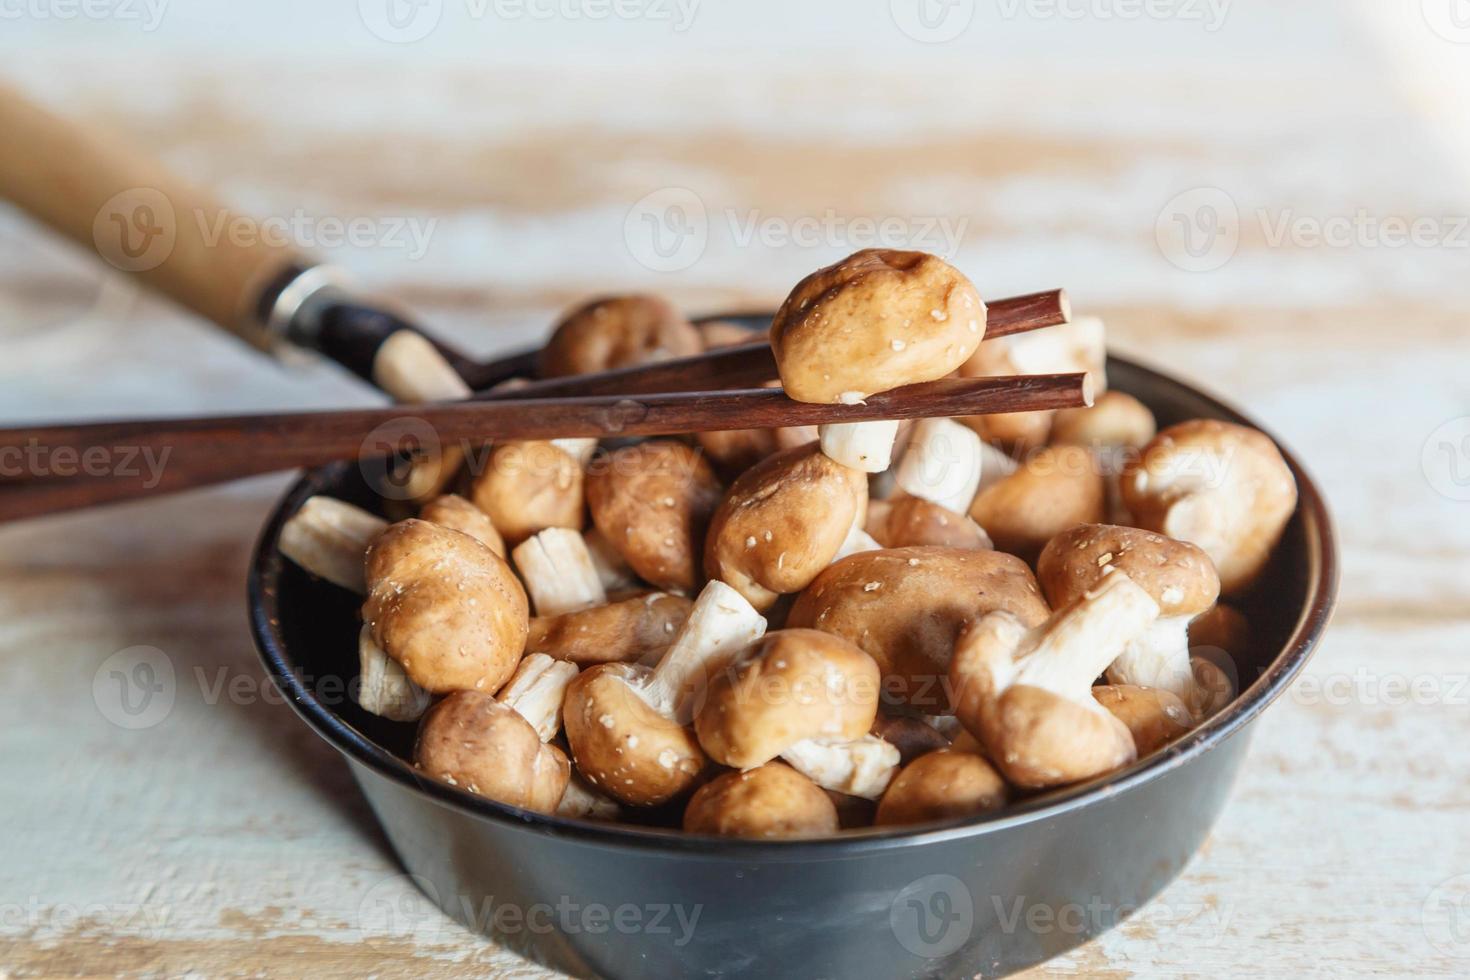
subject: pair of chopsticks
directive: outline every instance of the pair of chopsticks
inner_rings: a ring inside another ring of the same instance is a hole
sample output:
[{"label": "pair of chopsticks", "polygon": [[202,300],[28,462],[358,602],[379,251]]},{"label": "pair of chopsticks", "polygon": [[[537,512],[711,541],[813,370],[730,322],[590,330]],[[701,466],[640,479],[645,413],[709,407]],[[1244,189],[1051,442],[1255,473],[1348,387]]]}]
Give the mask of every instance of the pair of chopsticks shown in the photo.
[{"label": "pair of chopsticks", "polygon": [[[12,520],[225,482],[249,476],[354,458],[379,460],[396,452],[479,445],[494,440],[667,435],[689,432],[1031,411],[1084,406],[1092,402],[1086,374],[942,380],[884,392],[856,405],[802,403],[790,400],[780,388],[759,387],[778,378],[769,344],[755,343],[638,367],[527,384],[514,390],[481,394],[463,402],[323,412],[175,419],[151,419],[0,429],[0,520]],[[990,307],[986,339],[1068,322],[1066,297],[1060,290],[999,301]],[[463,363],[490,377],[502,365]]]}]

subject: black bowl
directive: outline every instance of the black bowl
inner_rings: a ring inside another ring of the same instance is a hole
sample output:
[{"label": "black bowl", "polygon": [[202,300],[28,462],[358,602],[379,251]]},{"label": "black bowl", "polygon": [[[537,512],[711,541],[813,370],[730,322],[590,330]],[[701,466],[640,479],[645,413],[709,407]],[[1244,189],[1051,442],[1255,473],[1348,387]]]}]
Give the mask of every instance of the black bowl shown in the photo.
[{"label": "black bowl", "polygon": [[[1320,492],[1286,449],[1302,500],[1267,574],[1245,603],[1258,639],[1251,650],[1233,651],[1243,691],[1231,706],[1180,741],[1118,773],[1032,797],[992,818],[902,830],[863,830],[817,841],[765,842],[694,836],[666,828],[601,824],[527,813],[422,777],[408,762],[413,729],[363,713],[344,692],[342,680],[356,676],[357,597],[308,575],[282,557],[277,546],[282,524],[308,497],[323,492],[376,510],[378,503],[357,466],[342,464],[309,472],[282,499],[259,540],[249,582],[252,628],[265,665],[301,717],[344,756],[402,862],[421,888],[451,916],[530,958],[578,976],[953,977],[1007,974],[1069,950],[1117,924],[1174,880],[1204,840],[1226,799],[1249,744],[1250,725],[1299,673],[1327,624],[1337,585],[1337,558],[1330,518]],[[1112,358],[1110,383],[1148,403],[1163,425],[1199,416],[1256,424],[1208,395],[1130,361]]]}]

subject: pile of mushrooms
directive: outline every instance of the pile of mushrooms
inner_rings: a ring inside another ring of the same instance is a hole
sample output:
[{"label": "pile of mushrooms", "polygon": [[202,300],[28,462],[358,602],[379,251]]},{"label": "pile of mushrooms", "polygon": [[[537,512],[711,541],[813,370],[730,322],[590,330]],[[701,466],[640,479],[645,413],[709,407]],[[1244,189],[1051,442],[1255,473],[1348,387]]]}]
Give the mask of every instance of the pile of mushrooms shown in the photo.
[{"label": "pile of mushrooms", "polygon": [[[1261,432],[1203,419],[1157,428],[1150,409],[1124,392],[1106,391],[1091,408],[1052,413],[740,431],[600,444],[582,438],[491,446],[408,519],[392,523],[339,499],[311,498],[284,527],[281,551],[308,572],[363,595],[356,704],[386,721],[418,725],[413,764],[427,776],[513,807],[583,819],[681,826],[692,834],[803,839],[855,828],[973,819],[1035,792],[1098,777],[1170,745],[1226,706],[1236,694],[1234,659],[1253,630],[1234,603],[1258,585],[1296,505],[1296,484],[1278,449]],[[854,403],[882,391],[946,377],[1087,370],[1106,389],[1103,323],[1094,319],[987,342],[985,305],[968,278],[927,253],[867,250],[801,280],[777,314],[768,335],[785,391],[797,401]],[[601,299],[574,310],[554,331],[538,364],[543,377],[624,367],[750,340],[738,324],[693,325],[665,300],[640,295]]]}]

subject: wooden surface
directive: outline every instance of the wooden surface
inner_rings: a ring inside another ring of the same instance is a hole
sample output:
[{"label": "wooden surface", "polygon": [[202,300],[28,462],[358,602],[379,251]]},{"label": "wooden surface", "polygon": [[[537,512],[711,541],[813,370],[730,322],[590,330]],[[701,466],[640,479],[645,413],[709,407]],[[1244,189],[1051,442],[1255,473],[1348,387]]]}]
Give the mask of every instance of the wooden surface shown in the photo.
[{"label": "wooden surface", "polygon": [[[1273,425],[1323,482],[1340,524],[1346,564],[1338,618],[1302,684],[1261,719],[1245,774],[1203,852],[1158,900],[1116,931],[1035,971],[1042,976],[1463,976],[1470,972],[1470,485],[1470,276],[1469,207],[1466,48],[1434,1],[1234,3],[1217,31],[1196,23],[983,15],[951,44],[923,45],[898,34],[881,3],[842,19],[772,2],[708,3],[685,33],[653,24],[607,24],[618,43],[601,43],[596,25],[499,24],[445,25],[414,45],[370,37],[351,8],[308,15],[281,0],[238,7],[179,0],[151,32],[124,21],[19,19],[5,71],[55,106],[121,129],[255,213],[378,221],[377,228],[434,221],[424,246],[344,245],[332,256],[472,350],[486,353],[537,338],[560,307],[603,289],[660,289],[695,311],[773,305],[799,276],[865,242],[850,217],[895,218],[910,243],[942,248],[940,219],[963,223],[957,260],[990,296],[1067,284],[1079,311],[1106,315],[1117,347],[1227,395]],[[543,977],[544,972],[432,915],[390,930],[362,911],[411,894],[343,765],[264,688],[244,623],[244,568],[254,533],[284,480],[271,477],[212,492],[0,529],[0,677],[9,714],[0,730],[6,832],[0,839],[0,975]],[[283,370],[123,285],[10,214],[0,224],[0,420],[368,405],[374,396],[322,365]],[[1235,252],[1176,248],[1177,214],[1202,229],[1222,190],[1242,218]],[[705,212],[705,248],[684,268],[689,252],[651,250],[642,216],[685,217]],[[112,673],[141,663],[174,678],[141,716],[123,713]],[[1428,219],[1437,240],[1396,247],[1364,225],[1387,218]],[[1310,224],[1345,217],[1358,229],[1344,241],[1314,241]]]}]

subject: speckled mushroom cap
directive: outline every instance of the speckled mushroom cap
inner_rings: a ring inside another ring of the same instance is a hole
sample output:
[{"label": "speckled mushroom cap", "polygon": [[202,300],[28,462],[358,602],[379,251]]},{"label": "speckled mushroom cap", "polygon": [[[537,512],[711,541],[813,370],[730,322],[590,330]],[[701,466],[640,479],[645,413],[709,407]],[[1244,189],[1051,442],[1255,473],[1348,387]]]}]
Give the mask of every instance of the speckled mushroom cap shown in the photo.
[{"label": "speckled mushroom cap", "polygon": [[530,620],[525,653],[542,653],[583,666],[612,662],[637,662],[667,649],[692,610],[693,600],[664,593],[648,593],[617,602],[551,617],[535,617]]},{"label": "speckled mushroom cap", "polygon": [[798,401],[824,403],[845,401],[915,383],[943,378],[969,359],[984,337],[987,311],[972,283],[960,272],[939,258],[922,252],[868,249],[810,275],[798,284],[773,319],[770,338],[786,394]]},{"label": "speckled mushroom cap", "polygon": [[563,707],[565,731],[579,773],[598,790],[628,805],[651,806],[666,802],[691,788],[706,766],[707,760],[691,730],[659,713],[635,690],[651,673],[648,668],[619,663],[608,663],[585,670],[570,684]]},{"label": "speckled mushroom cap", "polygon": [[1124,504],[1142,527],[1197,544],[1215,561],[1225,595],[1237,593],[1249,587],[1263,570],[1296,507],[1298,495],[1293,474],[1273,442],[1258,430],[1215,420],[1195,420],[1177,424],[1160,432],[1124,469],[1120,483]]},{"label": "speckled mushroom cap", "polygon": [[587,474],[586,493],[592,520],[604,537],[642,579],[661,589],[692,593],[699,585],[704,540],[711,516],[721,500],[723,486],[700,452],[681,442],[661,439],[624,447],[594,462]]},{"label": "speckled mushroom cap", "polygon": [[586,374],[697,354],[704,346],[699,333],[673,305],[663,298],[649,295],[631,295],[598,299],[572,310],[557,326],[541,353],[537,371],[546,378]]},{"label": "speckled mushroom cap", "polygon": [[513,547],[546,528],[559,527],[580,530],[584,523],[584,472],[581,462],[553,443],[544,441],[510,441],[496,444],[490,452],[483,471],[475,478],[472,490],[473,503],[488,515],[496,528]]},{"label": "speckled mushroom cap", "polygon": [[389,527],[368,549],[365,572],[368,596],[362,612],[375,642],[402,667],[411,680],[434,694],[466,689],[492,695],[510,678],[524,650],[528,627],[528,601],[523,587],[507,563],[479,541],[463,533],[412,518]]},{"label": "speckled mushroom cap", "polygon": [[999,773],[979,754],[947,748],[925,754],[907,765],[891,782],[879,803],[875,818],[875,825],[903,825],[976,816],[998,809],[1009,799],[1008,788]]},{"label": "speckled mushroom cap", "polygon": [[543,744],[532,726],[518,712],[489,695],[473,691],[457,691],[440,700],[422,719],[414,750],[415,766],[426,774],[473,793],[508,804],[546,813],[554,812],[565,790],[571,770],[566,756],[553,745]]},{"label": "speckled mushroom cap", "polygon": [[932,547],[916,547],[859,553],[839,561],[822,573],[797,599],[788,618],[787,626],[816,628],[840,636],[858,645],[876,660],[884,676],[885,696],[905,701],[926,712],[941,713],[949,710],[943,680],[960,629],[972,618],[998,609],[1015,613],[1028,627],[1040,624],[1050,614],[1036,581],[1025,562],[1002,552]]},{"label": "speckled mushroom cap", "polygon": [[435,498],[424,505],[419,515],[420,519],[467,534],[480,541],[502,558],[507,554],[504,541],[488,515],[462,496],[447,494]]},{"label": "speckled mushroom cap", "polygon": [[694,722],[703,750],[718,763],[743,770],[768,763],[795,743],[811,738],[854,740],[868,733],[878,711],[880,678],[876,662],[859,648],[839,637],[813,630],[789,629],[768,633],[711,683]]},{"label": "speckled mushroom cap", "polygon": [[1190,731],[1195,724],[1190,709],[1177,695],[1164,690],[1126,685],[1099,685],[1093,689],[1093,697],[1114,716],[1126,725],[1132,734],[1138,755],[1146,756]]},{"label": "speckled mushroom cap", "polygon": [[1208,556],[1197,546],[1142,529],[1110,525],[1084,524],[1058,534],[1045,546],[1037,563],[1037,575],[1045,597],[1054,609],[1069,605],[1096,586],[1111,568],[1124,572],[1159,604],[1161,617],[1193,617],[1208,610],[1219,596],[1219,579]]},{"label": "speckled mushroom cap", "polygon": [[1048,540],[1063,530],[1080,523],[1100,523],[1106,518],[1106,481],[1099,463],[1088,449],[1076,446],[1053,446],[1030,453],[1016,471],[981,490],[970,507],[969,515],[990,535],[996,548],[1033,562]]},{"label": "speckled mushroom cap", "polygon": [[826,792],[805,776],[785,764],[774,762],[744,772],[727,772],[701,787],[692,796],[684,814],[683,827],[686,832],[758,839],[790,839],[826,836],[837,832],[839,825],[837,810]]},{"label": "speckled mushroom cap", "polygon": [[983,530],[966,515],[958,514],[932,501],[904,494],[886,502],[882,519],[869,522],[868,531],[885,549],[915,546],[934,546],[980,550],[990,548],[990,540]]},{"label": "speckled mushroom cap", "polygon": [[821,452],[819,444],[813,443],[766,458],[736,480],[712,518],[706,543],[704,560],[706,576],[727,582],[758,610],[769,609],[780,595],[801,591],[830,563],[867,506],[867,475],[835,462]]}]

